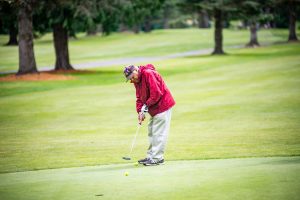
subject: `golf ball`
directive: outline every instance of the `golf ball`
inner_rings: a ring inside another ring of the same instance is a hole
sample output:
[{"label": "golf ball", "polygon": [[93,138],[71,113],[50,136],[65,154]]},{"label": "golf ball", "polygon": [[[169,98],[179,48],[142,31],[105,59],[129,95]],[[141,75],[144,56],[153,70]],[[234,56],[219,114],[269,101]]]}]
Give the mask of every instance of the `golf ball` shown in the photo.
[{"label": "golf ball", "polygon": [[134,166],[138,166],[138,165],[137,161],[135,164],[134,162]]},{"label": "golf ball", "polygon": [[130,174],[127,172],[125,172],[124,175],[127,176]]}]

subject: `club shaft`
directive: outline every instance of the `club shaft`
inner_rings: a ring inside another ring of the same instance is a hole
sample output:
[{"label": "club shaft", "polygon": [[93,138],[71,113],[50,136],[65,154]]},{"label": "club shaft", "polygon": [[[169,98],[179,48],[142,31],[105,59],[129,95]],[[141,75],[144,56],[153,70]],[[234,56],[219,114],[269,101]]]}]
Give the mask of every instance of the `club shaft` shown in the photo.
[{"label": "club shaft", "polygon": [[129,155],[130,158],[135,142],[140,129],[141,125],[139,124],[134,137],[132,143]]}]

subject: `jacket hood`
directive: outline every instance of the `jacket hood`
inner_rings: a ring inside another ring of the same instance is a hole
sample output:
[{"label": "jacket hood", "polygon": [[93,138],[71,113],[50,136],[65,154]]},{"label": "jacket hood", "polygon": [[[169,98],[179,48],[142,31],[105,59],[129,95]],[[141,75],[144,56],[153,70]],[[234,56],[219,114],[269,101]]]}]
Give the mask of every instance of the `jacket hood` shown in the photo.
[{"label": "jacket hood", "polygon": [[139,66],[139,67],[140,72],[144,72],[143,71],[148,69],[153,70],[155,70],[155,68],[152,64],[148,64],[144,66]]},{"label": "jacket hood", "polygon": [[139,79],[141,79],[141,74],[146,70],[154,70],[155,71],[156,70],[154,66],[152,64],[148,64],[144,66],[139,66]]}]

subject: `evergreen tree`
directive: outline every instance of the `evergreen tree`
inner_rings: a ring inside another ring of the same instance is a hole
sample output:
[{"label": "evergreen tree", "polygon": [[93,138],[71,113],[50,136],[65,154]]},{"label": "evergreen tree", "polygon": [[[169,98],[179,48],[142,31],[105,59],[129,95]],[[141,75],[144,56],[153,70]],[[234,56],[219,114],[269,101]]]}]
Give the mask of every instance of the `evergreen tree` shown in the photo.
[{"label": "evergreen tree", "polygon": [[5,45],[18,45],[17,37],[18,35],[18,27],[17,14],[18,16],[17,8],[16,4],[11,1],[0,1],[0,18],[2,23],[1,24],[1,33],[4,34],[9,34],[9,40],[7,44]]},{"label": "evergreen tree", "polygon": [[124,14],[123,23],[133,29],[135,33],[139,33],[141,29],[142,30],[146,32],[150,32],[153,28],[153,20],[161,10],[165,0],[130,0],[126,5],[124,9]]},{"label": "evergreen tree", "polygon": [[[281,10],[285,10],[287,11],[286,16],[288,16],[288,20],[289,24],[288,26],[289,30],[289,34],[288,41],[298,41],[297,35],[296,32],[296,25],[297,17],[299,14],[299,10],[300,0],[273,0],[273,2],[276,8]],[[297,12],[298,10],[298,14]]]},{"label": "evergreen tree", "polygon": [[267,3],[269,1],[253,0],[249,0],[245,1],[241,1],[236,12],[232,14],[236,17],[237,17],[242,20],[248,25],[249,25],[250,35],[250,41],[245,45],[248,47],[253,47],[260,46],[259,42],[258,41],[257,32],[259,24],[257,23],[260,21],[264,18],[263,8]]},{"label": "evergreen tree", "polygon": [[223,50],[223,28],[225,24],[226,20],[225,20],[228,13],[237,10],[237,8],[239,1],[237,0],[185,0],[179,5],[182,7],[192,7],[192,9],[197,10],[202,10],[200,9],[207,11],[213,16],[214,20],[214,36],[215,46],[213,51],[212,54],[226,54]]}]

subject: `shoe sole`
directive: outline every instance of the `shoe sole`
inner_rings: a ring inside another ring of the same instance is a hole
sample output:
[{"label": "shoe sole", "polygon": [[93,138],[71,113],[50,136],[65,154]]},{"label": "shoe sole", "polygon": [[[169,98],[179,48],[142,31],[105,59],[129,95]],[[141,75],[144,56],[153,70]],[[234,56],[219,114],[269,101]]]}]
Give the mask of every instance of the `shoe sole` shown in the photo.
[{"label": "shoe sole", "polygon": [[137,162],[140,164],[145,164],[147,162]]},{"label": "shoe sole", "polygon": [[148,160],[144,161],[136,161],[140,164],[145,164]]},{"label": "shoe sole", "polygon": [[151,166],[164,165],[164,163],[150,164],[146,164],[146,163],[142,165],[147,166]]},{"label": "shoe sole", "polygon": [[160,164],[144,164],[144,166],[158,166]]}]

